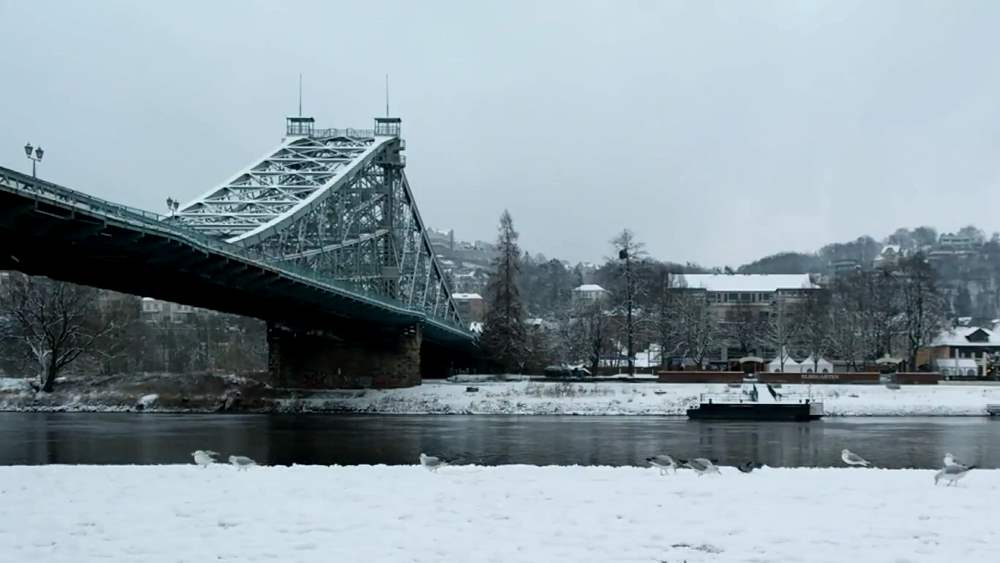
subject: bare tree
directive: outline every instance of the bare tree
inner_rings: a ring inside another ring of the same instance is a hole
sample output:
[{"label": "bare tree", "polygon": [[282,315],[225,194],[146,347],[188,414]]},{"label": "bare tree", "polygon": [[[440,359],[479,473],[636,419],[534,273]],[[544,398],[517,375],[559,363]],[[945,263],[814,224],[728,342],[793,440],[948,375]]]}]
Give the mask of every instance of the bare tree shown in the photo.
[{"label": "bare tree", "polygon": [[103,328],[96,332],[96,338],[86,355],[96,360],[102,373],[106,375],[129,369],[139,363],[135,359],[146,351],[142,349],[141,332],[135,329],[139,320],[140,303],[138,297],[109,291],[98,292],[100,297],[95,313],[95,322]]},{"label": "bare tree", "polygon": [[[859,357],[866,362],[875,360],[883,355],[891,353],[894,336],[897,334],[901,317],[898,296],[898,276],[888,270],[878,269],[869,271],[859,271],[842,277],[833,285],[835,323],[841,344],[850,343],[852,347],[861,346]],[[858,334],[851,335],[844,333],[849,328]]]},{"label": "bare tree", "polygon": [[903,330],[905,337],[908,365],[912,371],[918,369],[916,362],[917,351],[933,339],[945,325],[945,303],[936,285],[937,275],[921,253],[901,261],[899,273],[899,289],[900,307],[903,318]]},{"label": "bare tree", "polygon": [[707,302],[705,296],[683,291],[675,297],[677,306],[677,327],[675,334],[679,348],[687,358],[693,359],[700,368],[704,367],[705,360],[718,343],[719,331],[718,323]]},{"label": "bare tree", "polygon": [[738,345],[742,354],[747,355],[756,349],[765,338],[768,329],[767,320],[760,315],[760,311],[749,303],[740,303],[729,308],[725,314],[725,333],[727,338]]},{"label": "bare tree", "polygon": [[5,282],[0,293],[0,310],[13,321],[14,336],[26,345],[39,369],[38,386],[42,391],[52,392],[55,381],[61,370],[90,350],[98,339],[106,333],[109,328],[100,324],[97,312],[97,290],[43,277],[33,277],[12,273]]},{"label": "bare tree", "polygon": [[786,350],[792,342],[795,332],[797,311],[794,303],[789,302],[779,296],[774,306],[774,310],[769,315],[765,331],[765,340],[769,346],[776,350],[780,371],[784,373],[787,356]]},{"label": "bare tree", "polygon": [[538,326],[530,326],[527,330],[527,338],[524,363],[524,369],[529,373],[542,373],[547,365],[551,364],[552,358],[552,340],[545,326],[540,325]]},{"label": "bare tree", "polygon": [[598,301],[582,305],[578,308],[575,318],[576,331],[577,336],[576,340],[583,343],[583,352],[591,368],[591,371],[595,373],[605,352],[610,348],[610,335],[611,329],[610,316],[599,299]]},{"label": "bare tree", "polygon": [[677,319],[678,307],[677,294],[675,290],[675,277],[666,268],[661,268],[657,275],[657,289],[652,304],[652,333],[660,349],[660,366],[664,367],[669,356],[674,354],[681,346],[676,336],[678,325]]},{"label": "bare tree", "polygon": [[525,315],[518,284],[521,254],[517,243],[518,233],[514,230],[512,218],[506,209],[501,216],[498,232],[498,256],[494,262],[495,270],[491,276],[487,292],[489,301],[481,338],[481,342],[491,359],[503,370],[509,372],[523,365],[527,339],[527,333],[524,325]]},{"label": "bare tree", "polygon": [[847,361],[853,371],[858,371],[859,361],[863,361],[868,347],[865,341],[864,330],[865,321],[862,312],[856,309],[855,304],[850,295],[843,291],[834,291],[831,296],[831,305],[828,312],[829,340],[832,352],[838,357]]},{"label": "bare tree", "polygon": [[628,374],[633,377],[635,371],[635,355],[636,325],[635,312],[639,286],[638,277],[634,269],[634,263],[644,255],[643,243],[636,241],[633,233],[629,229],[625,229],[618,235],[611,242],[621,263],[621,275],[624,281],[624,294],[621,296],[626,315],[624,330],[626,342]]},{"label": "bare tree", "polygon": [[809,292],[801,302],[796,304],[794,316],[794,329],[802,345],[807,348],[813,360],[813,372],[818,371],[818,365],[821,358],[829,353],[833,347],[833,337],[831,332],[830,295],[826,290],[815,290]]}]

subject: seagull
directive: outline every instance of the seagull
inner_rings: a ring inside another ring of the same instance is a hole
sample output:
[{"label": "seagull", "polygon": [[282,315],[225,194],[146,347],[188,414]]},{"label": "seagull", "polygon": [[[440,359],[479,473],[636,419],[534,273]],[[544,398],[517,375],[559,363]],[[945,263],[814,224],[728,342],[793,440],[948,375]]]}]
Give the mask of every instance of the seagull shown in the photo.
[{"label": "seagull", "polygon": [[974,466],[967,467],[962,465],[947,465],[937,473],[934,478],[935,484],[936,486],[941,479],[945,480],[949,482],[946,486],[950,486],[966,475],[970,471],[976,467]]},{"label": "seagull", "polygon": [[737,466],[738,470],[744,473],[751,473],[755,469],[760,469],[764,465],[753,461],[747,461]]},{"label": "seagull", "polygon": [[854,453],[847,449],[843,449],[842,452],[841,457],[844,463],[853,466],[859,466],[870,467],[872,464],[860,456]]},{"label": "seagull", "polygon": [[651,466],[660,469],[660,475],[666,474],[667,469],[672,469],[675,474],[677,469],[677,464],[671,456],[663,454],[664,455],[656,455],[645,459]]},{"label": "seagull", "polygon": [[256,462],[252,459],[248,457],[244,456],[239,456],[231,455],[228,459],[230,464],[236,467],[238,471],[241,470],[246,470],[250,467],[256,465]]},{"label": "seagull", "polygon": [[693,470],[700,476],[705,474],[715,472],[713,473],[721,474],[719,468],[712,463],[709,459],[703,458],[695,458],[688,461],[686,465]]},{"label": "seagull", "polygon": [[439,457],[431,456],[421,453],[419,457],[420,464],[432,472],[436,472],[441,467],[448,465],[448,463],[440,458]]},{"label": "seagull", "polygon": [[950,453],[946,453],[943,460],[945,467],[954,466],[967,467],[967,465],[963,463],[956,458]]},{"label": "seagull", "polygon": [[215,457],[219,455],[219,453],[211,450],[197,450],[191,453],[195,463],[203,468],[216,462]]}]

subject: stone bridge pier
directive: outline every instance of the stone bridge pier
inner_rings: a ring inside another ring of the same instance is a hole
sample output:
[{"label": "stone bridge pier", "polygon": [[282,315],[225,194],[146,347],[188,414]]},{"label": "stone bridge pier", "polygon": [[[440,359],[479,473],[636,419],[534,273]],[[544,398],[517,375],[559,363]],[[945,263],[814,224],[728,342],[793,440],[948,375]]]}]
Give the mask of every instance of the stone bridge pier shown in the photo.
[{"label": "stone bridge pier", "polygon": [[372,328],[350,332],[343,330],[331,331],[299,328],[271,321],[266,325],[269,354],[268,368],[271,384],[280,387],[309,388],[385,388],[415,386],[421,383],[422,345],[422,331],[420,325],[379,329]]}]

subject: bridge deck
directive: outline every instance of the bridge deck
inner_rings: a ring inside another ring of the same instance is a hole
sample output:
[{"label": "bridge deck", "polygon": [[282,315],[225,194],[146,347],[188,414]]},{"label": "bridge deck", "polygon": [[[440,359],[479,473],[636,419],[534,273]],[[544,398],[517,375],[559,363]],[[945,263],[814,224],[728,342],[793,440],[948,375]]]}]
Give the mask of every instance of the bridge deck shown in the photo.
[{"label": "bridge deck", "polygon": [[0,269],[12,270],[259,318],[326,327],[376,329],[421,323],[425,340],[449,346],[468,346],[475,340],[470,332],[383,297],[362,293],[307,271],[276,264],[250,250],[205,236],[185,226],[164,222],[161,215],[116,204],[0,167]]}]

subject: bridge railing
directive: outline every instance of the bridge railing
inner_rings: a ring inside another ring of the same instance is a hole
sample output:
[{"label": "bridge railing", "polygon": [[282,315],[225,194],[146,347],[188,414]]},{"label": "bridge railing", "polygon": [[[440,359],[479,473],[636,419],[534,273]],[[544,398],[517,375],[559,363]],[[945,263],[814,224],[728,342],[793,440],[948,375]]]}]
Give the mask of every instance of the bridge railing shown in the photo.
[{"label": "bridge railing", "polygon": [[[408,309],[401,304],[384,296],[333,280],[306,268],[280,261],[278,257],[253,249],[240,246],[213,238],[161,214],[112,202],[75,190],[8,169],[0,167],[0,186],[9,186],[20,194],[42,202],[58,202],[70,207],[84,208],[101,215],[148,227],[152,230],[172,232],[200,246],[252,262],[281,274],[288,274],[368,300],[377,302],[391,308]],[[464,327],[445,319],[434,320],[464,331]]]}]

